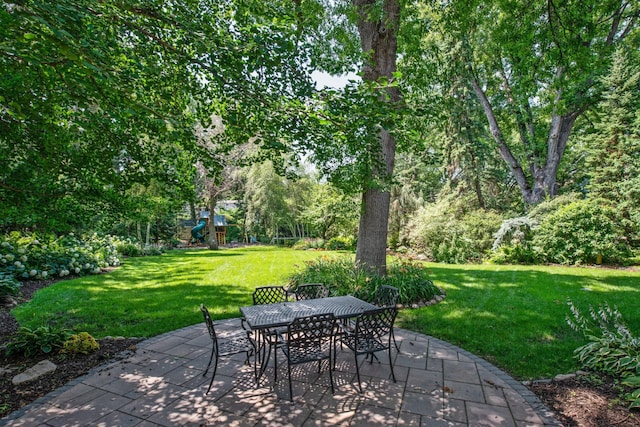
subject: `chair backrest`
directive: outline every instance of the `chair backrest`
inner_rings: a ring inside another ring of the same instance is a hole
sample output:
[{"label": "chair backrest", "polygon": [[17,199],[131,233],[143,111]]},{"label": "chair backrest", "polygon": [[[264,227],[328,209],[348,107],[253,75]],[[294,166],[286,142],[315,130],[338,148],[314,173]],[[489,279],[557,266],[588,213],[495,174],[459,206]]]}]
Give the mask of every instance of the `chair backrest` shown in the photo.
[{"label": "chair backrest", "polygon": [[287,341],[289,349],[293,351],[297,349],[302,351],[316,347],[322,347],[331,342],[334,332],[336,319],[332,313],[323,314],[300,317],[296,318],[288,325],[287,332]]},{"label": "chair backrest", "polygon": [[374,339],[381,342],[382,337],[390,334],[397,314],[397,308],[394,306],[386,306],[381,308],[366,311],[357,317],[356,322],[356,340],[360,338],[367,339]]},{"label": "chair backrest", "polygon": [[381,285],[377,290],[374,299],[373,304],[380,307],[396,306],[399,295],[399,290],[394,287],[386,285]]},{"label": "chair backrest", "polygon": [[280,286],[265,286],[256,288],[253,294],[253,304],[256,305],[270,304],[274,303],[287,302],[287,291],[284,287]]},{"label": "chair backrest", "polygon": [[214,343],[214,345],[217,344],[217,336],[214,327],[213,322],[208,310],[204,304],[200,304],[200,309],[204,317],[207,328],[212,339]]},{"label": "chair backrest", "polygon": [[318,283],[313,283],[309,284],[303,284],[298,286],[295,290],[296,301],[312,299],[324,298],[329,296],[329,292],[327,288],[322,284]]}]

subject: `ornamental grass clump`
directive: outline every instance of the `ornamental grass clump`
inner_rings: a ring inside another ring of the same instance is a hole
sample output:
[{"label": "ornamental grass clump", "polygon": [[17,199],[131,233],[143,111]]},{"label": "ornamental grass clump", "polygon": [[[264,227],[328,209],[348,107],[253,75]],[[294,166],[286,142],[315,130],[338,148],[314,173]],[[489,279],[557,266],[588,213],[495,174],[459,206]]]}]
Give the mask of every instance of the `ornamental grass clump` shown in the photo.
[{"label": "ornamental grass clump", "polygon": [[590,342],[577,348],[574,353],[576,358],[585,368],[621,379],[623,383],[636,389],[625,396],[631,403],[630,408],[640,408],[640,339],[636,338],[625,324],[621,314],[616,307],[611,307],[606,303],[596,309],[589,307],[589,317],[584,317],[570,299],[568,303],[572,316],[566,316],[567,322],[572,329],[583,334]]}]

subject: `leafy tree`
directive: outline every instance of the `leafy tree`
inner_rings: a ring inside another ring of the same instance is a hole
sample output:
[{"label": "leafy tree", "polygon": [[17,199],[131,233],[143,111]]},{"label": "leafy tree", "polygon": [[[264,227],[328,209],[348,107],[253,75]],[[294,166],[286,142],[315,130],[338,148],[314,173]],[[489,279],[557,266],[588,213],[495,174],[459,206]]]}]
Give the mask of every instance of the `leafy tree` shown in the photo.
[{"label": "leafy tree", "polygon": [[598,78],[605,72],[615,46],[622,45],[626,38],[637,34],[639,5],[625,1],[531,2],[514,2],[498,0],[477,0],[442,3],[417,4],[406,27],[415,30],[407,39],[413,55],[407,55],[410,70],[421,69],[420,62],[439,65],[425,67],[439,76],[459,76],[475,94],[484,114],[497,151],[508,166],[517,183],[525,203],[534,204],[543,200],[546,195],[556,195],[558,170],[576,121],[599,101],[603,89]]},{"label": "leafy tree", "polygon": [[247,210],[247,231],[253,234],[266,235],[270,238],[278,237],[280,228],[289,222],[289,212],[286,200],[287,190],[283,178],[278,175],[270,161],[251,166],[248,172],[245,190],[244,202]]},{"label": "leafy tree", "polygon": [[334,186],[330,183],[316,183],[310,193],[310,200],[302,213],[305,223],[309,223],[311,227],[312,237],[316,236],[326,240],[339,236],[357,236],[358,208],[357,199],[353,196],[345,193]]},{"label": "leafy tree", "polygon": [[[299,4],[286,1],[263,2],[188,0],[177,2],[148,2],[140,5],[118,2],[24,0],[6,4],[0,9],[0,67],[3,77],[0,82],[0,160],[9,166],[0,173],[3,226],[9,228],[40,226],[57,230],[74,227],[90,219],[95,200],[104,211],[135,183],[147,184],[151,179],[189,186],[193,171],[183,167],[183,159],[200,159],[210,171],[223,168],[211,151],[197,144],[192,131],[196,118],[206,125],[213,111],[222,117],[228,129],[215,148],[222,152],[261,133],[260,147],[281,150],[279,139],[270,139],[291,114],[283,105],[310,91],[311,83],[305,68],[308,46],[299,37]],[[49,209],[51,200],[65,204]]]},{"label": "leafy tree", "polygon": [[[397,85],[396,62],[397,40],[402,4],[395,0],[353,0],[353,1],[325,2],[325,10],[334,25],[328,30],[321,26],[315,34],[332,35],[323,44],[325,57],[318,57],[319,64],[330,70],[347,65],[360,64],[362,83],[352,82],[341,90],[323,90],[305,109],[307,128],[306,139],[299,144],[310,151],[312,160],[334,185],[347,192],[361,195],[360,219],[356,255],[357,262],[378,273],[385,274],[390,193],[396,150],[395,132],[402,109],[400,92]],[[327,56],[333,58],[336,64],[330,66],[325,61]],[[359,53],[354,50],[359,40]]]}]

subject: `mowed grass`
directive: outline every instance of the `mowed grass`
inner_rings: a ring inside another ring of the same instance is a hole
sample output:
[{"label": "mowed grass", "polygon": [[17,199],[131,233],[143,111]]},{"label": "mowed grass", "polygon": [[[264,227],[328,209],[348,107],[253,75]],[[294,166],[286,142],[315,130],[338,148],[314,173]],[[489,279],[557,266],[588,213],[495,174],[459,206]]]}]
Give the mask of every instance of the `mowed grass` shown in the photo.
[{"label": "mowed grass", "polygon": [[159,256],[155,256],[126,259],[122,266],[107,274],[88,276],[60,282],[39,291],[31,301],[14,309],[13,313],[21,325],[33,328],[46,325],[88,332],[98,339],[107,336],[149,337],[204,321],[198,307],[202,303],[206,304],[214,320],[240,316],[239,307],[252,304],[252,292],[257,286],[276,285],[286,285],[288,276],[298,269],[304,267],[304,262],[320,256],[321,252],[307,251],[295,251],[284,248],[262,247],[247,247],[215,251],[203,250],[174,250]]},{"label": "mowed grass", "polygon": [[542,266],[447,265],[428,263],[434,282],[446,290],[447,298],[440,304],[415,310],[401,311],[397,325],[443,339],[460,346],[504,369],[518,379],[539,379],[580,369],[573,357],[573,350],[587,342],[583,336],[571,330],[565,321],[570,312],[567,303],[569,298],[589,318],[589,306],[596,308],[604,303],[618,307],[626,323],[636,336],[640,336],[640,272],[636,271],[596,268],[582,268]]},{"label": "mowed grass", "polygon": [[[566,302],[570,298],[586,315],[590,305],[596,307],[606,302],[619,308],[632,332],[640,336],[640,272],[627,270],[533,266],[450,265],[427,263],[434,283],[446,290],[447,298],[437,305],[401,311],[396,325],[448,341],[490,361],[519,379],[537,379],[574,371],[579,368],[573,358],[573,350],[586,342],[584,337],[570,329],[564,318],[570,313]],[[239,306],[252,304],[251,293],[255,287],[266,285],[287,285],[288,276],[304,266],[305,261],[338,253],[305,251],[260,246],[216,251],[200,250],[175,250],[161,256],[127,259],[124,265],[107,274],[62,281],[39,291],[30,303],[19,306],[13,311],[21,325],[36,327],[47,324],[90,333],[98,338],[108,336],[148,337],[202,322],[199,304],[206,303],[215,319],[239,317]]]}]

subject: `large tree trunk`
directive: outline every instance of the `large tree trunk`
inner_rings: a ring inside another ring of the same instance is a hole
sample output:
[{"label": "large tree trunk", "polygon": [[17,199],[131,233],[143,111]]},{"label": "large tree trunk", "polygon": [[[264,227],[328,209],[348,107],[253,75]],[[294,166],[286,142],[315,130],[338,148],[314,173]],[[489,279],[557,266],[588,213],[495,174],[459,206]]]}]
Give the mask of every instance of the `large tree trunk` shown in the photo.
[{"label": "large tree trunk", "polygon": [[[400,17],[400,7],[397,0],[384,0],[381,14],[376,10],[377,0],[351,0],[358,13],[358,27],[362,50],[366,59],[363,66],[363,80],[373,82],[382,77],[392,79],[396,68],[397,42],[397,33]],[[363,267],[381,274],[386,274],[386,254],[390,195],[389,191],[370,187],[364,189],[359,226],[356,260]],[[395,140],[386,129],[382,129],[379,138],[379,151],[383,165],[371,171],[374,181],[388,182],[393,172],[395,156]],[[397,103],[400,99],[400,92],[394,88],[386,91],[390,102]],[[377,122],[370,125],[376,126]]]},{"label": "large tree trunk", "polygon": [[[546,158],[543,165],[537,163],[535,157],[530,158],[527,166],[531,173],[529,180],[521,164],[512,153],[503,135],[492,107],[485,93],[475,78],[472,82],[474,91],[480,102],[489,124],[490,131],[496,143],[499,154],[507,164],[519,187],[525,204],[534,205],[543,201],[546,196],[555,196],[557,192],[557,174],[559,165],[567,145],[568,139],[574,124],[581,111],[573,111],[563,115],[553,114],[547,140],[547,149]],[[560,102],[561,98],[559,93],[556,103]]]}]

